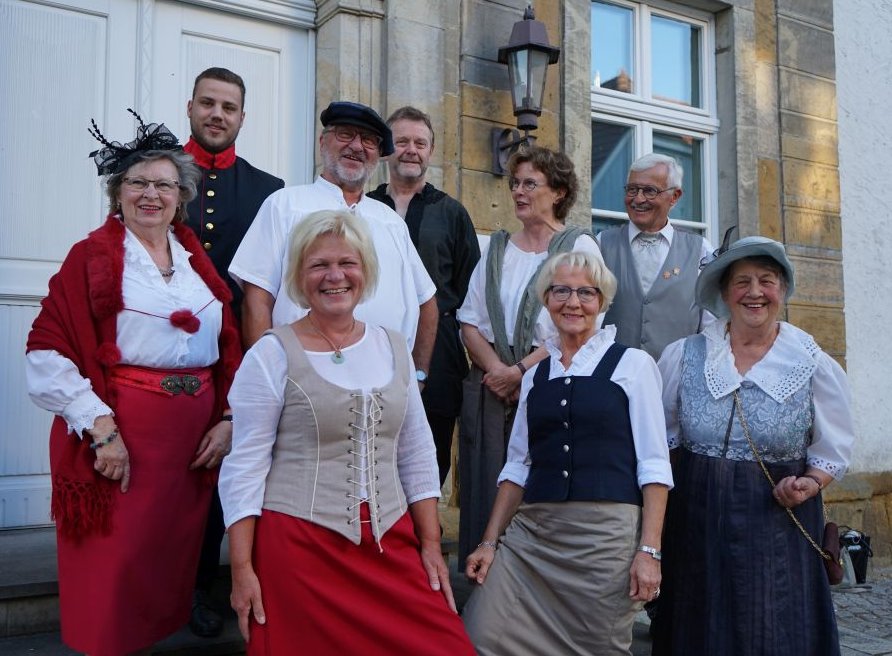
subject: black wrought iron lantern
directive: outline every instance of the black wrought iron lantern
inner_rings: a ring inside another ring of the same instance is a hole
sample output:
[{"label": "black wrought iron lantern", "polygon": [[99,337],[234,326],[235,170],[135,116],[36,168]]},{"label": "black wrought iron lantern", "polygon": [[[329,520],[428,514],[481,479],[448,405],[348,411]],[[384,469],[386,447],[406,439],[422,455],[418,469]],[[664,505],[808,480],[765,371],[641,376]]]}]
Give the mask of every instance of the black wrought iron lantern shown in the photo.
[{"label": "black wrought iron lantern", "polygon": [[493,174],[505,175],[505,165],[509,156],[522,144],[534,141],[529,132],[538,128],[538,118],[541,114],[548,65],[557,63],[560,55],[560,48],[550,45],[544,23],[536,20],[532,7],[528,6],[521,21],[514,24],[508,46],[499,49],[498,61],[508,66],[510,88],[512,94],[513,112],[517,119],[518,129],[525,131],[522,138],[517,130],[492,128],[493,152]]}]

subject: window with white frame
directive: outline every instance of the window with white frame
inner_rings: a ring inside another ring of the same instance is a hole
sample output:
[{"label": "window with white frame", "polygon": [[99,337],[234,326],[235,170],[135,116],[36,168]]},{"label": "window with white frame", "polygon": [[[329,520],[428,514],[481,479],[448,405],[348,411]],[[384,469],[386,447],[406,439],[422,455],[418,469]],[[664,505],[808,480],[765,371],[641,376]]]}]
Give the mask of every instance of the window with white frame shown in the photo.
[{"label": "window with white frame", "polygon": [[628,220],[624,207],[623,189],[630,166],[635,159],[651,151],[676,157],[684,169],[683,195],[670,214],[671,223],[710,236],[717,222],[716,137],[719,125],[716,115],[714,68],[714,23],[711,15],[672,3],[619,0],[592,0],[591,7],[592,224],[596,231]]}]

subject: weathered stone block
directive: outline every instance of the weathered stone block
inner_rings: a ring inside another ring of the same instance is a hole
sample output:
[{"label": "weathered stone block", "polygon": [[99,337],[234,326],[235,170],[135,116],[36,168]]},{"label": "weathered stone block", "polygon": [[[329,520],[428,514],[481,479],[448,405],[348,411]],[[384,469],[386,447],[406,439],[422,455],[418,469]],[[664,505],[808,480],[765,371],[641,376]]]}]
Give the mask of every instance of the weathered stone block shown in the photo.
[{"label": "weathered stone block", "polygon": [[792,301],[798,305],[810,305],[831,308],[842,308],[844,299],[843,292],[843,278],[842,263],[838,261],[804,257],[790,255],[789,257],[795,269],[796,281],[796,288]]},{"label": "weathered stone block", "polygon": [[837,168],[799,160],[785,158],[782,163],[784,191],[784,205],[838,214],[840,210],[839,174]]},{"label": "weathered stone block", "polygon": [[824,78],[835,79],[836,68],[833,33],[829,30],[781,17],[777,21],[778,32],[777,36],[778,46],[778,65],[805,72]]},{"label": "weathered stone block", "polygon": [[788,208],[784,215],[785,236],[789,251],[801,255],[810,254],[822,257],[838,259],[842,257],[842,247],[841,220],[839,214],[805,211]]},{"label": "weathered stone block", "polygon": [[463,170],[461,174],[461,201],[469,211],[478,232],[490,233],[503,228],[512,232],[519,229],[521,225],[514,215],[513,204],[504,178],[478,171]]},{"label": "weathered stone block", "polygon": [[812,118],[788,112],[781,112],[781,146],[784,156],[793,158],[836,166],[839,162],[838,139],[838,127],[836,122],[823,119]]},{"label": "weathered stone block", "polygon": [[845,337],[845,317],[842,308],[826,308],[802,305],[791,303],[787,309],[787,320],[811,334],[819,345],[829,354],[840,359],[844,359],[846,346]]},{"label": "weathered stone block", "polygon": [[780,96],[779,100],[781,109],[789,110],[803,114],[827,119],[836,120],[837,116],[836,90],[835,82],[810,76],[806,74],[785,69],[779,69]]},{"label": "weathered stone block", "polygon": [[522,19],[527,2],[516,0],[515,7],[504,6],[509,3],[496,4],[487,0],[467,0],[463,4],[462,24],[464,29],[464,35],[462,39],[463,55],[497,62],[498,49],[508,43],[514,23]]},{"label": "weathered stone block", "polygon": [[759,158],[758,163],[759,227],[759,234],[766,236],[779,241],[783,240],[782,234],[780,196],[780,165],[775,159]]},{"label": "weathered stone block", "polygon": [[510,93],[507,89],[496,91],[490,88],[483,87],[468,83],[462,83],[461,90],[461,115],[469,117],[482,119],[495,123],[500,123],[506,126],[516,126],[516,121],[514,117]]},{"label": "weathered stone block", "polygon": [[782,16],[788,16],[802,19],[808,22],[816,24],[829,30],[833,30],[833,0],[777,0],[777,13]]},{"label": "weathered stone block", "polygon": [[755,34],[756,38],[755,45],[757,62],[763,63],[776,64],[777,56],[777,20],[774,0],[755,0]]}]

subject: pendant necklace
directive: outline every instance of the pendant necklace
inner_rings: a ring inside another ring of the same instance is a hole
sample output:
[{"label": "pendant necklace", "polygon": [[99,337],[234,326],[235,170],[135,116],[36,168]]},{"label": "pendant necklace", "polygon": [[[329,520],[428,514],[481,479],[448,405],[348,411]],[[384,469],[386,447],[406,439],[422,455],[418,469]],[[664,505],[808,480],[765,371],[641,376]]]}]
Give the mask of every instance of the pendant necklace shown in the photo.
[{"label": "pendant necklace", "polygon": [[354,330],[356,322],[354,317],[350,329],[344,337],[340,345],[337,345],[317,327],[312,319],[311,314],[307,314],[307,318],[313,330],[327,342],[333,350],[333,352],[330,357],[332,362],[335,364],[343,364],[346,359],[343,354],[342,351],[344,344],[350,337]]}]

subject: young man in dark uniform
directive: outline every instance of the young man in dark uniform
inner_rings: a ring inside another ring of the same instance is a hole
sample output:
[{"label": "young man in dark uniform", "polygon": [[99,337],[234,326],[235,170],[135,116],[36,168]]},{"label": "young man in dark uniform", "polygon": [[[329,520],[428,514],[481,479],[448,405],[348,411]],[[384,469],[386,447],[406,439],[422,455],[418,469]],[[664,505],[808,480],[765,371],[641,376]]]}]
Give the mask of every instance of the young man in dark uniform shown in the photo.
[{"label": "young man in dark uniform", "polygon": [[[460,340],[458,324],[455,313],[464,301],[471,274],[480,257],[479,245],[471,218],[463,205],[425,180],[428,164],[434,148],[434,133],[428,115],[413,107],[404,107],[395,111],[386,121],[393,133],[395,151],[388,160],[389,180],[367,195],[392,207],[406,221],[411,239],[437,288],[436,299],[440,316],[429,371],[418,371],[419,382],[422,387],[422,398],[435,441],[441,486],[445,481],[450,465],[451,445],[456,419],[460,413],[462,400],[462,381],[468,372],[467,358]],[[416,340],[426,339],[424,335],[417,335]]]},{"label": "young man in dark uniform", "polygon": [[[233,294],[232,308],[238,319],[241,315],[242,291],[229,276],[227,270],[234,254],[263,201],[273,192],[284,187],[284,181],[254,167],[235,153],[235,142],[244,121],[245,84],[240,76],[224,68],[213,67],[199,74],[195,81],[192,98],[186,106],[191,128],[191,137],[183,149],[193,156],[203,175],[196,198],[187,206],[187,223],[198,236],[221,278],[226,281]],[[212,607],[209,594],[218,570],[221,542],[224,531],[222,512],[216,490],[211,504],[196,581],[196,588],[189,626],[194,634],[204,637],[214,637],[222,631],[222,617]],[[229,453],[231,444],[207,444],[203,441],[193,467],[202,467],[215,455]]]}]

